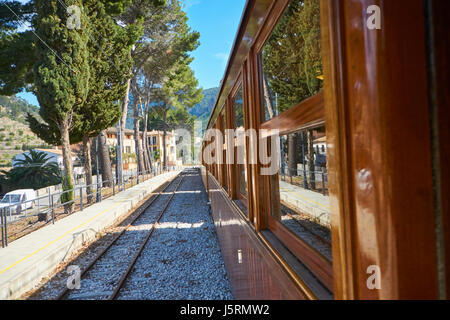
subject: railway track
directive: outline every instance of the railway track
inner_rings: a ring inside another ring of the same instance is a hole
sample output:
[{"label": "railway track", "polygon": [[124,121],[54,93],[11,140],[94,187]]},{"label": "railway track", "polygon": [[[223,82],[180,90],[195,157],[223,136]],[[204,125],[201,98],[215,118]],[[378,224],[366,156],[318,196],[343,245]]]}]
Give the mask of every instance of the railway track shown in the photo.
[{"label": "railway track", "polygon": [[[81,276],[82,285],[79,290],[75,289],[72,290],[67,287],[57,296],[56,300],[73,299],[103,299],[112,300],[116,298],[142,252],[152,235],[155,227],[168,208],[176,192],[183,181],[185,172],[183,172],[165,186],[163,190],[155,195],[149,202],[145,204],[145,209],[139,214],[113,238],[113,239],[81,272]],[[143,237],[139,236],[137,242],[141,245],[133,245],[136,237],[133,233],[139,232],[142,226],[149,226],[147,231]],[[133,254],[132,259],[126,259],[126,263],[115,258],[121,253],[127,258]],[[88,288],[88,293],[83,293],[84,282],[91,279],[91,284]],[[92,284],[102,284],[104,287],[96,291],[92,288]],[[123,271],[123,265],[127,265],[125,271]],[[109,253],[111,257],[107,257]],[[120,278],[116,277],[120,274]]]},{"label": "railway track", "polygon": [[[282,211],[287,218],[292,222],[289,227],[296,234],[304,241],[310,246],[316,250],[327,259],[331,262],[331,243],[327,236],[324,233],[323,227],[313,222],[308,221],[303,221],[297,217],[298,215],[302,216],[306,216],[306,215],[297,211],[291,207],[286,203],[282,202]],[[286,224],[287,220],[282,223]],[[295,224],[296,226],[292,225]]]}]

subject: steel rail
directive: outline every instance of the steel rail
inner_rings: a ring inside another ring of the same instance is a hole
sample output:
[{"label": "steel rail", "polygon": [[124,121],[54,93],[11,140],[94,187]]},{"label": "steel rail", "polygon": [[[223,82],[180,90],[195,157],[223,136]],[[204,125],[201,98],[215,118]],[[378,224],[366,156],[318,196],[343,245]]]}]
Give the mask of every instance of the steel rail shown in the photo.
[{"label": "steel rail", "polygon": [[[307,224],[295,218],[289,211],[298,212],[298,209],[295,209],[294,207],[283,201],[281,202],[282,206],[286,207],[285,214],[286,214],[298,224],[302,227],[308,232],[314,236],[325,245],[331,246],[331,241],[330,241],[321,235],[319,234],[310,227],[306,225]],[[304,213],[300,211],[301,215],[308,215]],[[323,227],[322,224],[321,227]]]},{"label": "steel rail", "polygon": [[152,235],[155,228],[161,218],[166,211],[174,196],[184,178],[185,177],[181,174],[181,178],[178,183],[176,187],[172,192],[169,199],[163,208],[158,215],[155,221],[152,225],[146,237],[134,257],[132,261],[125,272],[122,276],[119,282],[114,291],[108,299],[109,300],[113,300],[117,297],[127,278],[133,268],[135,264],[142,252],[148,241]]},{"label": "steel rail", "polygon": [[303,228],[308,232],[314,236],[315,236],[315,238],[322,242],[322,243],[331,247],[331,242],[327,239],[320,235],[315,231],[314,231],[308,226],[303,222],[298,220],[294,216],[287,212],[286,213],[287,215]]},{"label": "steel rail", "polygon": [[[91,269],[117,241],[132,225],[137,219],[141,217],[144,212],[169,188],[181,174],[176,177],[167,183],[163,190],[157,193],[145,203],[137,209],[141,211],[137,216],[133,218],[131,222],[120,231],[113,239],[89,264],[86,268],[84,268],[80,275],[81,280],[85,274]],[[66,287],[54,300],[63,300],[69,293],[70,289]]]}]

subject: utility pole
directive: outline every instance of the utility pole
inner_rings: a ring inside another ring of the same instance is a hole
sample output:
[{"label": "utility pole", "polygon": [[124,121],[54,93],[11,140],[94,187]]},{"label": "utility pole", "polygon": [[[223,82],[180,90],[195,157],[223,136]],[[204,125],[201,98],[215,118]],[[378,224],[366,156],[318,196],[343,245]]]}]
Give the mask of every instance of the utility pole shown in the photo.
[{"label": "utility pole", "polygon": [[116,156],[117,164],[116,164],[118,180],[119,192],[121,189],[122,184],[123,186],[123,171],[122,152],[122,143],[123,145],[122,139],[122,135],[120,123],[119,124],[117,138],[118,143],[117,144]]},{"label": "utility pole", "polygon": [[99,142],[98,143],[99,138],[97,135],[96,140],[96,166],[97,184],[97,202],[101,202],[101,187],[99,181],[99,158],[98,154],[99,150],[98,146]]}]

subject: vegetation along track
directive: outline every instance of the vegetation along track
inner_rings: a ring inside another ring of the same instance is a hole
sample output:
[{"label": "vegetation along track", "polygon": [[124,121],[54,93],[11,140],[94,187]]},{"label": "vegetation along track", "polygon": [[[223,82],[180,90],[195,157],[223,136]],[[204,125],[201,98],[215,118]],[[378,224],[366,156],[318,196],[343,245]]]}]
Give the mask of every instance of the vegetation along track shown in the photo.
[{"label": "vegetation along track", "polygon": [[[126,279],[151,236],[156,225],[168,207],[172,199],[183,180],[184,171],[180,175],[173,180],[147,204],[147,208],[124,228],[92,261],[90,264],[81,271],[81,277],[82,281],[80,289],[70,289],[66,287],[57,298],[58,300],[67,299],[92,299],[96,300],[105,299],[114,299],[117,295]],[[124,271],[124,266],[128,267]]]}]

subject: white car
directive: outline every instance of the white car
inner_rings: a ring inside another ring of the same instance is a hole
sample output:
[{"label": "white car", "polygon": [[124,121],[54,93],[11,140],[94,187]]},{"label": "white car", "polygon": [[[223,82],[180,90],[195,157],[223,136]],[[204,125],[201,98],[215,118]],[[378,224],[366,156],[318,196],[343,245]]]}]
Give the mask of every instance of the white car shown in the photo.
[{"label": "white car", "polygon": [[36,192],[32,189],[20,189],[7,193],[0,202],[0,208],[6,208],[11,206],[11,213],[16,214],[20,214],[24,209],[34,208],[36,196]]}]

